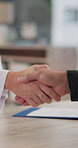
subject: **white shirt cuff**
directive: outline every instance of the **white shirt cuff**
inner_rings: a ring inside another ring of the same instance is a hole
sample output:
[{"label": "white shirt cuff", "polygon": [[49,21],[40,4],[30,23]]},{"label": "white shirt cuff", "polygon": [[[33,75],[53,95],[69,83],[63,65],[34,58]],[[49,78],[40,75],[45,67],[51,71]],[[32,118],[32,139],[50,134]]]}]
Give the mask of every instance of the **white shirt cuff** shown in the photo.
[{"label": "white shirt cuff", "polygon": [[4,89],[4,86],[7,75],[9,71],[7,70],[1,70],[0,73],[0,111],[2,111],[5,101],[8,95],[7,94],[8,90]]}]

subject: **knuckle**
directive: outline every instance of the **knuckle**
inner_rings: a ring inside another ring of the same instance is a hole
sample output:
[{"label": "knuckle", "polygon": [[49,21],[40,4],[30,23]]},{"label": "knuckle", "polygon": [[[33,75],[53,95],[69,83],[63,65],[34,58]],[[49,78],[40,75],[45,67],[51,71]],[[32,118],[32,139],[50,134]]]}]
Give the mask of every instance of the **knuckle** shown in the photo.
[{"label": "knuckle", "polygon": [[48,99],[47,103],[50,104],[52,101],[52,99]]},{"label": "knuckle", "polygon": [[35,104],[31,105],[34,107],[38,107],[40,105]]},{"label": "knuckle", "polygon": [[49,68],[49,67],[46,63],[45,66],[44,64],[45,68]]},{"label": "knuckle", "polygon": [[33,64],[34,69],[37,70],[38,65],[36,63],[34,66]]},{"label": "knuckle", "polygon": [[58,102],[60,101],[60,97],[55,93],[53,91],[52,98]]},{"label": "knuckle", "polygon": [[58,102],[62,100],[60,98],[56,98],[57,103]]},{"label": "knuckle", "polygon": [[45,103],[43,102],[39,103],[41,104]]},{"label": "knuckle", "polygon": [[53,98],[53,99],[58,97],[58,95],[51,89],[49,93],[51,98]]},{"label": "knuckle", "polygon": [[48,95],[52,97],[53,92],[52,89],[49,88],[48,94],[50,94]]},{"label": "knuckle", "polygon": [[32,107],[37,107],[33,104],[31,104]]},{"label": "knuckle", "polygon": [[42,102],[41,101],[38,105],[38,106],[44,103]]},{"label": "knuckle", "polygon": [[35,105],[35,107],[38,107],[40,105]]}]

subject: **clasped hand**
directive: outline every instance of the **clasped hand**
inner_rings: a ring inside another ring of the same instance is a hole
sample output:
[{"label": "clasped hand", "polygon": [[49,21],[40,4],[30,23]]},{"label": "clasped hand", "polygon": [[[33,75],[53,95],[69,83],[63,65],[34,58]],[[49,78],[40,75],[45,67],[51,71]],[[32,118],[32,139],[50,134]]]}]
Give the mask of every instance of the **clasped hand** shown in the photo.
[{"label": "clasped hand", "polygon": [[[5,88],[10,90],[16,95],[15,99],[21,104],[26,105],[24,106],[32,105],[30,106],[36,107],[44,103],[51,103],[53,99],[57,101],[60,101],[61,97],[62,96],[69,92],[69,90],[67,84],[67,79],[65,79],[66,73],[62,73],[54,72],[46,65],[34,65],[23,71],[17,72],[9,72],[7,76],[5,84]],[[63,90],[63,86],[64,84],[64,89]],[[63,82],[64,80],[64,83]]]}]

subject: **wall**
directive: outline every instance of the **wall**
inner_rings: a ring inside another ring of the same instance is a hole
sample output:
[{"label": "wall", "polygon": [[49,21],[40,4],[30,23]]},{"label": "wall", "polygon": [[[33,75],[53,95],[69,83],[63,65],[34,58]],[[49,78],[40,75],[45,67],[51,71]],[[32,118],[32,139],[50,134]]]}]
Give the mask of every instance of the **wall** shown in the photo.
[{"label": "wall", "polygon": [[66,47],[71,46],[78,47],[78,22],[75,22],[77,23],[71,21],[72,18],[70,18],[72,14],[71,13],[69,17],[69,18],[71,22],[72,23],[67,23],[66,20],[68,18],[65,18],[69,16],[66,16],[70,14],[67,14],[64,12],[68,9],[73,10],[75,9],[78,10],[78,0],[52,0],[52,22],[51,37],[51,44],[55,46],[68,46]]},{"label": "wall", "polygon": [[16,13],[15,22],[17,28],[19,29],[21,24],[21,22],[32,22],[32,21],[37,23],[38,27],[39,35],[42,36],[49,37],[50,31],[50,4],[49,4],[44,0],[14,0],[15,4],[15,9]]}]

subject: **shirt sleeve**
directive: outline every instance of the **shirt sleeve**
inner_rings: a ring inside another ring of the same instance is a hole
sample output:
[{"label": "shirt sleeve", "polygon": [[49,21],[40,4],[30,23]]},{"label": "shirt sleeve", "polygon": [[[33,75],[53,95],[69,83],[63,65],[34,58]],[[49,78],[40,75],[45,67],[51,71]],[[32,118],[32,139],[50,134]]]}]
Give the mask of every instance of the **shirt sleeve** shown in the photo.
[{"label": "shirt sleeve", "polygon": [[76,70],[69,70],[68,72],[67,70],[67,75],[69,87],[71,94],[70,93],[71,99],[71,101],[78,101],[78,71]]},{"label": "shirt sleeve", "polygon": [[7,70],[2,69],[0,72],[0,110],[1,112],[5,103],[5,101],[8,96],[8,90],[3,88],[5,87],[4,86],[7,75],[9,71]]}]

